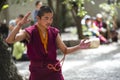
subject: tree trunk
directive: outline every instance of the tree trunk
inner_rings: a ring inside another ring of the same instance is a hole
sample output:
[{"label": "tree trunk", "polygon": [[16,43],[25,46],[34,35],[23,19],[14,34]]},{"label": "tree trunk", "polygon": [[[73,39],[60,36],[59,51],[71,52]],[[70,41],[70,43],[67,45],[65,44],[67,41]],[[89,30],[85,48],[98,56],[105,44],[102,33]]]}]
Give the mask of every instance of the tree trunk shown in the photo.
[{"label": "tree trunk", "polygon": [[[65,23],[66,17],[66,8],[64,4],[62,4],[63,0],[56,0],[54,3],[52,0],[48,0],[48,4],[54,11],[54,20],[52,25],[55,27],[59,28],[60,32],[63,32],[66,25],[66,21]],[[53,8],[53,6],[54,6],[54,7]]]},{"label": "tree trunk", "polygon": [[[60,28],[61,32],[64,32],[64,30],[67,24],[66,25],[67,21],[70,21],[66,19],[67,9],[66,10],[66,5],[64,4],[60,4],[63,5],[61,7],[62,11],[61,9],[61,16],[62,14],[60,21],[62,23],[61,26],[61,30]],[[63,1],[62,0],[62,2],[63,2]]]},{"label": "tree trunk", "polygon": [[[21,78],[23,77],[19,75],[16,67],[13,60],[12,61],[12,57],[10,53],[7,49],[8,48],[6,44],[4,44],[6,43],[1,40],[3,39],[0,39],[0,80],[24,80]],[[1,34],[0,37],[2,36]]]},{"label": "tree trunk", "polygon": [[8,51],[8,47],[7,43],[5,43],[4,39],[7,37],[8,33],[8,28],[6,24],[0,23],[0,80],[24,80],[21,78],[23,77],[19,75],[16,67],[13,60],[12,61],[12,56],[9,50]]},{"label": "tree trunk", "polygon": [[59,23],[59,16],[60,12],[59,8],[60,0],[56,0],[55,6],[56,6],[54,9],[53,5],[54,7],[54,2],[52,0],[48,0],[48,4],[54,11],[54,18],[53,25],[54,27],[58,27]]},{"label": "tree trunk", "polygon": [[48,5],[54,10],[53,8],[53,4],[52,0],[46,0],[48,1]]},{"label": "tree trunk", "polygon": [[84,37],[82,31],[81,19],[83,19],[81,17],[77,16],[77,11],[76,13],[75,9],[70,10],[72,11],[72,14],[76,24],[77,28],[78,39],[83,39]]},{"label": "tree trunk", "polygon": [[[0,21],[0,80],[23,80],[22,76],[19,75],[16,67],[13,60],[12,61],[12,57],[9,51],[8,52],[8,47],[6,43],[5,43],[3,39],[4,37],[4,33],[6,33],[2,30],[5,30],[2,28],[6,27],[4,24],[4,27]],[[8,1],[6,0],[1,0],[0,5],[0,12],[2,10],[2,6]]]},{"label": "tree trunk", "polygon": [[60,19],[60,0],[56,0],[56,7],[55,14],[55,18],[54,22],[55,24],[53,25],[58,26],[59,26],[60,21],[59,23]]}]

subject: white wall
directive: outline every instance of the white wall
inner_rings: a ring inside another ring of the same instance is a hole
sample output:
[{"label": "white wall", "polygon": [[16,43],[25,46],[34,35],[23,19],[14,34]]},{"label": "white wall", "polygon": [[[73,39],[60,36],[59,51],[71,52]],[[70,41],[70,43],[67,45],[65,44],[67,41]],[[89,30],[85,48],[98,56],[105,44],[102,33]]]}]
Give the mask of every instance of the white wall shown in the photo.
[{"label": "white wall", "polygon": [[[10,14],[9,19],[13,19],[17,17],[15,16],[18,16],[20,14],[24,14],[30,11],[31,13],[35,8],[35,2],[38,0],[31,0],[33,1],[28,0],[26,4],[22,5],[20,4],[16,4],[10,5],[9,10],[9,16]],[[46,3],[46,0],[39,0],[42,1],[44,3]],[[12,0],[9,0],[9,4],[10,2]]]},{"label": "white wall", "polygon": [[88,14],[92,16],[95,16],[96,14],[101,12],[103,10],[99,8],[99,4],[103,3],[104,2],[106,1],[104,0],[94,0],[95,2],[95,4],[93,6],[90,2],[86,2],[85,4],[85,8],[87,12],[88,10]]}]

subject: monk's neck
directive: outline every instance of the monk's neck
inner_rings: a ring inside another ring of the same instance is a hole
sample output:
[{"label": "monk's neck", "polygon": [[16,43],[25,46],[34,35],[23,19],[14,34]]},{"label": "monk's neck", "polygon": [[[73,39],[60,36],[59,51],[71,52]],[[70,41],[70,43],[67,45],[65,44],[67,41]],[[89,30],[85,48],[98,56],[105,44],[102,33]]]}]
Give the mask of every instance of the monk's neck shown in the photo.
[{"label": "monk's neck", "polygon": [[46,32],[47,30],[45,27],[39,24],[37,24],[38,29],[43,32]]},{"label": "monk's neck", "polygon": [[47,33],[47,29],[43,26],[39,25],[37,25],[39,31],[41,31],[44,38],[45,38]]}]

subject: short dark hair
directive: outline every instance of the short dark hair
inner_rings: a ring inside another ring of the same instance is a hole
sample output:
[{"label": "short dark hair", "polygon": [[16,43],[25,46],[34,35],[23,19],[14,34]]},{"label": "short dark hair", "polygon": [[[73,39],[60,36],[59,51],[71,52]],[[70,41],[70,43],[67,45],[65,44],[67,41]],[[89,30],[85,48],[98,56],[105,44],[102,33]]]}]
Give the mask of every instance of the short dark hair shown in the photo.
[{"label": "short dark hair", "polygon": [[86,20],[91,20],[91,18],[87,18],[84,20],[88,21]]},{"label": "short dark hair", "polygon": [[19,14],[18,17],[19,18],[23,18],[25,16],[23,14]]},{"label": "short dark hair", "polygon": [[37,6],[40,2],[41,1],[36,1],[35,6]]},{"label": "short dark hair", "polygon": [[53,13],[53,10],[48,6],[42,6],[38,12],[37,16],[41,17],[40,18],[46,13]]}]

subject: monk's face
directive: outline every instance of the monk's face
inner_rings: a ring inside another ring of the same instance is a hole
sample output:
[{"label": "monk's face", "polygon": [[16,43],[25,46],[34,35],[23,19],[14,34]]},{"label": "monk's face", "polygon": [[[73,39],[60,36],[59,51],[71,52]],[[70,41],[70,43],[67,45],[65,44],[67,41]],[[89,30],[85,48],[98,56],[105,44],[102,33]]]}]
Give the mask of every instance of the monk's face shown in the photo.
[{"label": "monk's face", "polygon": [[46,28],[50,26],[52,24],[53,20],[53,13],[44,13],[43,17],[42,15],[41,18],[38,18],[38,23],[42,26]]}]

